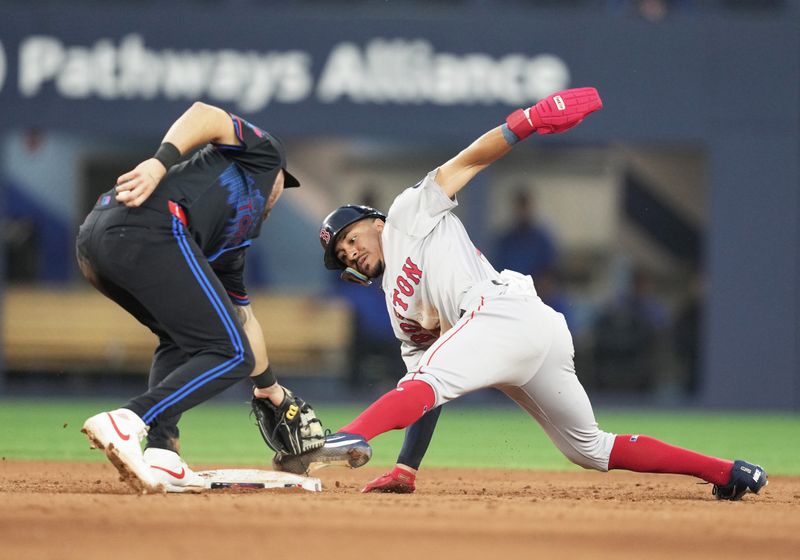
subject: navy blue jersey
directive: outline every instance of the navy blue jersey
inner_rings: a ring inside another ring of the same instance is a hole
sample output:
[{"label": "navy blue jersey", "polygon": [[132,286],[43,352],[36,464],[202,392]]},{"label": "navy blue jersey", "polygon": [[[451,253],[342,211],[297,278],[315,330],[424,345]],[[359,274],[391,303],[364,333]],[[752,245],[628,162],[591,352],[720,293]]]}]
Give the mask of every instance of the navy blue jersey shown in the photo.
[{"label": "navy blue jersey", "polygon": [[241,118],[231,114],[236,134],[241,144],[237,146],[210,144],[199,150],[187,160],[171,168],[148,199],[143,205],[163,211],[170,200],[181,206],[186,217],[186,227],[208,260],[225,287],[233,303],[243,305],[249,303],[243,279],[245,250],[259,234],[264,219],[265,207],[278,172],[281,168],[283,149],[278,139]]},{"label": "navy blue jersey", "polygon": [[223,285],[232,303],[236,305],[248,305],[250,302],[244,282],[245,246],[241,248],[225,252],[219,255],[211,264],[212,269]]},{"label": "navy blue jersey", "polygon": [[183,208],[188,220],[188,229],[210,262],[216,260],[222,253],[246,246],[259,234],[263,220],[265,207],[276,176],[281,167],[281,156],[272,136],[235,115],[231,115],[240,146],[215,145],[211,143],[197,152],[188,160],[171,168],[145,205],[163,206],[164,199],[176,202]]}]

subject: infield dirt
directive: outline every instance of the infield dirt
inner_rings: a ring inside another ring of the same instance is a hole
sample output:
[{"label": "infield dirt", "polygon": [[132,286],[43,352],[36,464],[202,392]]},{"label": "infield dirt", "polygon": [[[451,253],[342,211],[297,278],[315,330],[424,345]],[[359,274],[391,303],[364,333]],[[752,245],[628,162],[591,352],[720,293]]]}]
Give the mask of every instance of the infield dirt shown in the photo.
[{"label": "infield dirt", "polygon": [[[375,468],[322,470],[314,474],[323,480],[324,491],[216,491],[204,494],[137,495],[121,482],[111,464],[0,461],[0,559],[144,559],[178,558],[230,560],[308,558],[388,559],[443,558],[525,558],[548,557],[600,559],[723,558],[774,559],[800,558],[800,477],[772,477],[760,496],[747,495],[741,502],[718,502],[711,497],[709,486],[686,477],[621,473],[427,469],[419,477],[417,493],[410,495],[359,494],[360,486],[384,470]],[[217,468],[221,465],[199,465],[203,468]]]}]

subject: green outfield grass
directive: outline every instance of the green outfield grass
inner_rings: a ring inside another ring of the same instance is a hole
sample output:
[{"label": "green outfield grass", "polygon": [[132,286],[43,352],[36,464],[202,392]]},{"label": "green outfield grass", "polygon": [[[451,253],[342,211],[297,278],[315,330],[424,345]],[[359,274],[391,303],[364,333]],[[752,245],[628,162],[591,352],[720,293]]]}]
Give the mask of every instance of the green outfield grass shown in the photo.
[{"label": "green outfield grass", "polygon": [[[705,453],[728,458],[743,458],[760,463],[771,474],[800,475],[800,415],[772,413],[721,413],[621,411],[599,409],[596,414],[601,427],[612,432],[646,434]],[[453,406],[444,410],[424,466],[566,470],[577,469],[558,452],[537,424],[522,412],[512,408],[482,408]],[[88,461],[105,461],[103,453],[90,450],[80,428],[85,418],[97,412],[116,407],[117,403],[90,401],[52,401],[0,400],[0,454],[5,459]],[[182,420],[182,454],[189,463],[209,465],[268,465],[271,458],[250,418],[248,404],[221,404],[209,403],[187,413]],[[373,465],[384,466],[393,463],[402,441],[402,430],[375,437]],[[321,405],[316,408],[327,427],[336,428],[346,423],[361,411],[360,407]]]}]

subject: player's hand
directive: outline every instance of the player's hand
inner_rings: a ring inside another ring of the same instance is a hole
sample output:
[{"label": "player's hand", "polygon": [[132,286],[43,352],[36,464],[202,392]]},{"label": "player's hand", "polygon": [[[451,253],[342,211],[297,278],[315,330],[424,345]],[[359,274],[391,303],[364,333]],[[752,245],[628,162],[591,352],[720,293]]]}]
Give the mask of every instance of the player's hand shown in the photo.
[{"label": "player's hand", "polygon": [[251,404],[252,410],[256,418],[256,424],[265,442],[276,454],[276,458],[282,455],[298,455],[322,447],[325,442],[324,429],[313,408],[299,397],[295,396],[287,389],[276,383],[272,386],[277,388],[282,396],[278,405],[274,404],[269,395],[264,398],[258,396],[259,390],[255,391]]},{"label": "player's hand", "polygon": [[413,493],[415,490],[415,473],[395,465],[393,470],[375,479],[366,485],[361,491],[363,493],[377,492],[388,493]]},{"label": "player's hand", "polygon": [[276,407],[281,405],[284,400],[285,395],[288,390],[276,382],[272,385],[266,388],[254,388],[253,396],[257,398],[270,400]]},{"label": "player's hand", "polygon": [[123,203],[129,207],[136,207],[141,206],[153,192],[166,173],[164,165],[154,158],[150,158],[137,165],[134,169],[120,176],[117,180],[116,190],[117,194],[115,198],[118,202]]},{"label": "player's hand", "polygon": [[519,109],[508,116],[507,123],[510,130],[515,133],[520,140],[525,138],[535,131],[541,135],[563,132],[577,125],[589,114],[602,108],[603,103],[596,89],[592,87],[570,89],[558,92],[544,98],[533,106],[525,110]]}]

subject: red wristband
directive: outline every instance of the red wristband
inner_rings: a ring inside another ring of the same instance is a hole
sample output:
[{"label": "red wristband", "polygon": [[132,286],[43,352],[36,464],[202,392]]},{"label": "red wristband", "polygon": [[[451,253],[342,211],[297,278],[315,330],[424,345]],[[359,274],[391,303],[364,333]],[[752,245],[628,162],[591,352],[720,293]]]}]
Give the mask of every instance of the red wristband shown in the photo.
[{"label": "red wristband", "polygon": [[518,109],[507,116],[506,123],[511,131],[521,140],[525,139],[535,131],[537,126],[532,117],[537,114],[529,108],[525,109]]}]

